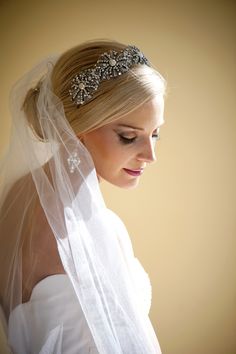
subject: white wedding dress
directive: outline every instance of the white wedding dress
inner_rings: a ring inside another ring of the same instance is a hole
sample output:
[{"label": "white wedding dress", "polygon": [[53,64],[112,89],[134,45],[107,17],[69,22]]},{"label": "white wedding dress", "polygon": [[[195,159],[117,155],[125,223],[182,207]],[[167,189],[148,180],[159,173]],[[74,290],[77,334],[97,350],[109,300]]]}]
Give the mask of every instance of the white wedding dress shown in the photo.
[{"label": "white wedding dress", "polygon": [[20,305],[14,309],[10,316],[8,330],[9,343],[14,353],[25,354],[51,353],[55,354],[64,353],[68,354],[89,353],[96,353],[94,343],[81,308],[68,276],[63,274],[48,277],[39,282],[34,288],[29,302]]},{"label": "white wedding dress", "polygon": [[[66,274],[58,274],[46,277],[35,286],[32,292],[30,300],[26,303],[18,305],[10,314],[8,325],[8,338],[9,344],[14,354],[77,354],[98,353],[97,349],[83,313],[69,278]],[[129,265],[133,266],[129,269],[135,281],[136,290],[139,297],[139,304],[143,311],[148,314],[151,303],[151,285],[147,274],[137,259],[133,255],[132,247],[127,233],[127,238],[120,240],[121,248],[125,258],[129,257]],[[117,226],[117,216],[110,212],[116,220]],[[119,227],[123,227],[121,221]],[[130,257],[132,257],[132,261],[130,263]]]}]

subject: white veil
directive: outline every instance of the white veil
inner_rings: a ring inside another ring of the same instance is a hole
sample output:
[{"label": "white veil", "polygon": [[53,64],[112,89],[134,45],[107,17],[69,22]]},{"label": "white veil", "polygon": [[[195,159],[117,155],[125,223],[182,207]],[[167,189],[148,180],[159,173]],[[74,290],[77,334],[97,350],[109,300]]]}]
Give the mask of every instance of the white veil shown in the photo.
[{"label": "white veil", "polygon": [[[43,229],[54,236],[62,265],[72,284],[99,353],[106,354],[156,354],[161,352],[157,339],[147,314],[141,307],[135,284],[135,278],[131,271],[134,258],[128,235],[121,221],[107,210],[101,194],[93,162],[87,150],[74,133],[66,119],[62,103],[51,91],[51,72],[58,57],[50,57],[40,63],[20,80],[12,90],[10,103],[13,127],[8,151],[1,165],[0,176],[1,188],[0,193],[0,260],[1,264],[0,277],[0,289],[1,303],[7,319],[12,310],[24,301],[24,289],[22,285],[26,267],[29,280],[33,274],[37,255],[35,251],[38,240],[41,236],[41,223],[44,216]],[[43,139],[37,138],[30,128],[22,106],[28,90],[34,88],[42,77],[37,104],[37,113]],[[120,244],[124,239],[127,245],[127,258],[123,255]],[[47,243],[39,243],[41,254],[45,251]],[[22,261],[27,254],[27,262]]]}]

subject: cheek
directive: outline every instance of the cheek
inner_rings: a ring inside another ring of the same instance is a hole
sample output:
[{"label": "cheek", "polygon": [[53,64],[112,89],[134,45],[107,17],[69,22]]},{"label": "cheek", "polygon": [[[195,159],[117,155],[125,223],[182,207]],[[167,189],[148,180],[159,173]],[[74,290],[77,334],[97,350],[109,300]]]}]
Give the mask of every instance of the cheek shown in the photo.
[{"label": "cheek", "polygon": [[115,139],[111,139],[111,137],[105,134],[92,133],[91,132],[85,141],[84,141],[86,146],[91,154],[94,161],[95,165],[98,163],[101,164],[105,164],[111,162],[113,159],[114,153],[116,156],[117,147],[117,143],[114,142]]},{"label": "cheek", "polygon": [[94,142],[94,148],[96,156],[97,156],[105,161],[111,157],[114,150],[114,143],[112,143],[111,139],[107,138],[109,137],[103,136],[105,137],[98,137]]},{"label": "cheek", "polygon": [[98,173],[102,175],[106,175],[118,170],[123,167],[127,167],[128,161],[133,155],[133,148],[125,146],[121,144],[118,137],[113,132],[101,129],[87,134],[84,138],[84,143],[91,155],[94,162],[95,167]]}]

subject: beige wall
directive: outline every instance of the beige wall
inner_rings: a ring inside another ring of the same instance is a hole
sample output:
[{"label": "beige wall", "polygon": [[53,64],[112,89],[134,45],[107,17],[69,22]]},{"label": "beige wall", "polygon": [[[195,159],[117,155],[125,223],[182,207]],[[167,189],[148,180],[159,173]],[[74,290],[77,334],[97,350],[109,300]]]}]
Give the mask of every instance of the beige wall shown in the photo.
[{"label": "beige wall", "polygon": [[36,62],[47,54],[60,52],[84,40],[105,37],[139,45],[169,82],[169,92],[166,104],[166,124],[161,130],[161,140],[157,149],[158,162],[149,168],[143,177],[138,189],[131,191],[123,191],[109,185],[102,186],[108,206],[118,212],[129,229],[136,255],[142,262],[149,274],[153,285],[153,299],[151,318],[156,329],[164,354],[236,354],[236,228],[235,205],[236,200],[235,175],[236,128],[235,101],[236,72],[235,59],[235,1],[156,1],[152,0],[86,1],[74,0],[8,1],[0,1],[1,50],[0,63],[1,96],[0,129],[0,151],[3,151],[9,133],[9,116],[7,108],[7,98],[10,87],[19,76]]}]

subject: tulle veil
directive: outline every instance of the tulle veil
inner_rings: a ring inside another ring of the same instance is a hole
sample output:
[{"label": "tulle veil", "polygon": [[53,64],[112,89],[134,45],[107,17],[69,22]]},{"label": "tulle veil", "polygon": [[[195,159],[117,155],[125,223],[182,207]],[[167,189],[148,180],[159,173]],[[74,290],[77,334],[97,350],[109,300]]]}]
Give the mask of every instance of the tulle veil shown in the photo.
[{"label": "tulle veil", "polygon": [[[26,284],[30,280],[37,262],[37,252],[44,254],[46,263],[47,237],[42,233],[54,235],[61,263],[70,280],[91,332],[98,352],[104,354],[153,354],[161,353],[157,339],[146,310],[142,305],[137,290],[137,272],[133,271],[135,259],[127,231],[119,218],[107,209],[100,191],[96,172],[90,154],[76,136],[66,120],[62,102],[52,92],[50,76],[58,56],[53,56],[45,59],[18,81],[11,92],[10,105],[12,120],[12,130],[8,150],[1,164],[0,171],[0,260],[1,264],[0,275],[0,288],[1,304],[7,321],[11,312],[24,301],[24,289],[21,285],[27,272]],[[22,106],[28,90],[37,86],[37,82],[42,79],[37,105],[37,112],[43,139],[39,139],[29,126]],[[70,157],[76,158],[71,172]],[[23,260],[27,257],[27,263]]]}]

